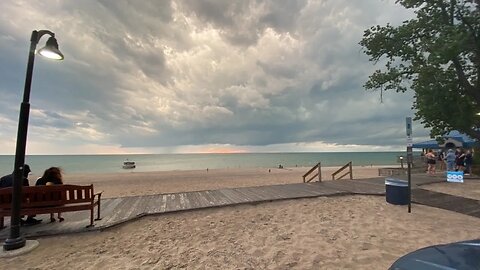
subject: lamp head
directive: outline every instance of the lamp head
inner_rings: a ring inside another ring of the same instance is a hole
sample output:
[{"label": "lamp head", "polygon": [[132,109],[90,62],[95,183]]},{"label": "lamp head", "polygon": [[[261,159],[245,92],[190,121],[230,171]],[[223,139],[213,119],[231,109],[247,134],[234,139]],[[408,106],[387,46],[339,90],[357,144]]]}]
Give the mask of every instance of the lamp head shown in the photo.
[{"label": "lamp head", "polygon": [[58,60],[63,60],[64,58],[63,54],[59,51],[58,46],[57,39],[56,41],[55,37],[51,36],[46,42],[46,46],[37,51],[39,52],[38,53],[43,56],[51,59]]}]

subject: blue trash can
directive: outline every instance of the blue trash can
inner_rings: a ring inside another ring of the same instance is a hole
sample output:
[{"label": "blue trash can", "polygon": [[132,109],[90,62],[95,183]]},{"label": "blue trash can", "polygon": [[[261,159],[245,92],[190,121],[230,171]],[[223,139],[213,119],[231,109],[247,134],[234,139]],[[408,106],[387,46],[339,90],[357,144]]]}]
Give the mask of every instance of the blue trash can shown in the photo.
[{"label": "blue trash can", "polygon": [[404,205],[408,204],[408,182],[405,180],[396,179],[392,178],[386,178],[385,180],[386,192],[386,201],[391,204],[398,205]]}]

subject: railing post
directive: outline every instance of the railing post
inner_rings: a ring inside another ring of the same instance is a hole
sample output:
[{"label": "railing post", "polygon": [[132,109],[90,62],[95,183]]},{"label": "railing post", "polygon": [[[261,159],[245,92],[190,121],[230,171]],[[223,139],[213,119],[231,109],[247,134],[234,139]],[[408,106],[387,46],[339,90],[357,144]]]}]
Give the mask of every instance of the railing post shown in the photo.
[{"label": "railing post", "polygon": [[350,180],[353,180],[352,163],[350,160],[349,164],[350,174]]},{"label": "railing post", "polygon": [[321,169],[321,162],[320,161],[317,165],[318,167],[318,172],[319,182],[323,181],[322,180]]}]

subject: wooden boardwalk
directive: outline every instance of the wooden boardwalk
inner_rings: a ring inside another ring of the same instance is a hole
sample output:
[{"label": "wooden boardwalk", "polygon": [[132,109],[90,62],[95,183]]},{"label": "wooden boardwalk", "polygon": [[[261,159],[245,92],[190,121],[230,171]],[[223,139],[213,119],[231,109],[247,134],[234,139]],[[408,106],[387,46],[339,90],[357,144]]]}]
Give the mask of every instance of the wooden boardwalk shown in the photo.
[{"label": "wooden boardwalk", "polygon": [[475,217],[480,218],[480,201],[478,200],[456,196],[448,194],[418,188],[413,190],[412,191],[412,200],[414,203],[421,204],[456,212]]},{"label": "wooden boardwalk", "polygon": [[[215,190],[210,190],[141,196],[123,197],[102,199],[101,212],[102,220],[95,222],[95,227],[89,228],[84,227],[89,224],[89,211],[64,213],[65,222],[49,223],[49,215],[40,215],[36,217],[44,220],[42,224],[32,226],[22,226],[21,231],[26,238],[101,230],[112,227],[125,222],[137,219],[144,216],[217,207],[231,206],[242,204],[250,204],[288,199],[309,198],[323,196],[333,196],[359,194],[364,195],[375,195],[384,196],[385,190],[384,177],[369,179],[341,180],[318,182],[238,188],[230,188]],[[412,192],[414,202],[442,208],[449,206],[450,197],[436,197],[434,192],[416,191]],[[422,184],[440,181],[437,179],[417,177],[411,180],[415,187]],[[0,240],[8,237],[9,231],[8,227],[0,231]],[[477,214],[475,207],[469,205],[470,212]],[[7,217],[5,224],[10,225]],[[473,205],[479,201],[472,200]]]}]

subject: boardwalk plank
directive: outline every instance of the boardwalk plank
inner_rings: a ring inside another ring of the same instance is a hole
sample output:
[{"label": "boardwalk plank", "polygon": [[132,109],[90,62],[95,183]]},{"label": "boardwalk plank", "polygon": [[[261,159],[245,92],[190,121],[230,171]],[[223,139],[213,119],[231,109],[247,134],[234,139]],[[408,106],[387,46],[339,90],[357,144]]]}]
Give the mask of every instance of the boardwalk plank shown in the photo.
[{"label": "boardwalk plank", "polygon": [[121,198],[109,198],[111,199],[106,199],[106,204],[105,206],[103,200],[102,199],[101,208],[101,217],[105,217],[110,216],[116,207],[121,203],[123,199]]},{"label": "boardwalk plank", "polygon": [[180,196],[176,193],[170,193],[172,194],[167,194],[167,202],[165,212],[169,212],[181,210],[180,203]]},{"label": "boardwalk plank", "polygon": [[188,192],[187,194],[186,192],[186,197],[187,197],[192,208],[193,209],[202,208],[203,206],[199,200],[197,195],[196,193],[198,192]]},{"label": "boardwalk plank", "polygon": [[467,213],[465,214],[467,214],[474,217],[480,218],[480,209],[475,209],[477,210],[470,211]]},{"label": "boardwalk plank", "polygon": [[214,202],[213,198],[211,198],[207,192],[203,191],[201,192],[199,192],[198,195],[206,200],[207,202],[206,206],[211,207],[211,206],[215,206],[215,202]]},{"label": "boardwalk plank", "polygon": [[321,196],[326,194],[330,194],[335,192],[337,191],[328,187],[327,187],[320,182],[317,182],[313,183],[306,183],[296,184],[292,185],[291,189],[296,192],[299,196],[306,197],[312,197]]},{"label": "boardwalk plank", "polygon": [[443,193],[422,189],[416,189],[412,191],[413,201],[422,204],[430,206],[444,209],[464,214],[473,216],[478,217],[476,210],[480,207],[480,202],[477,200],[455,196]]},{"label": "boardwalk plank", "polygon": [[271,194],[272,197],[278,199],[283,199],[288,198],[293,195],[294,196],[298,196],[297,191],[293,189],[289,186],[266,186],[262,189],[268,194]]},{"label": "boardwalk plank", "polygon": [[123,197],[123,199],[113,210],[111,215],[103,219],[102,218],[103,224],[116,224],[119,222],[123,221],[124,217],[125,219],[125,214],[130,212],[130,209],[129,209],[132,204],[136,199],[136,197]]},{"label": "boardwalk plank", "polygon": [[244,203],[248,201],[248,199],[240,194],[239,192],[234,189],[224,189],[219,191],[223,194],[224,194],[227,199],[233,203],[238,203],[236,204],[243,203]]},{"label": "boardwalk plank", "polygon": [[203,192],[195,192],[191,195],[195,198],[196,203],[198,206],[198,208],[205,208],[210,206],[210,204],[208,200],[205,196],[202,195]]},{"label": "boardwalk plank", "polygon": [[328,186],[322,183],[320,183],[319,186],[311,188],[313,189],[311,190],[315,192],[320,196],[325,196],[332,195],[345,194],[346,192],[342,190],[336,189]]},{"label": "boardwalk plank", "polygon": [[212,206],[220,204],[219,203],[213,194],[208,191],[202,191],[201,193],[208,202],[208,206]]},{"label": "boardwalk plank", "polygon": [[207,191],[205,192],[211,196],[209,197],[212,197],[217,206],[219,206],[228,205],[232,203],[218,190],[213,190],[211,191]]},{"label": "boardwalk plank", "polygon": [[282,199],[279,195],[274,192],[273,192],[266,187],[267,186],[261,186],[263,187],[253,188],[249,188],[250,191],[255,192],[261,193],[263,198],[266,200],[269,200]]},{"label": "boardwalk plank", "polygon": [[234,203],[230,201],[221,191],[222,190],[217,190],[218,195],[216,196],[220,196],[219,197],[224,203],[224,205],[231,205]]},{"label": "boardwalk plank", "polygon": [[156,212],[160,212],[161,213],[165,212],[167,205],[167,195],[169,194],[162,194],[161,200],[160,204],[156,207],[158,207],[156,211]]},{"label": "boardwalk plank", "polygon": [[148,213],[148,209],[151,202],[150,201],[152,196],[148,195],[150,196],[141,196],[142,198],[137,205],[137,210],[138,214],[140,214],[144,215]]},{"label": "boardwalk plank", "polygon": [[265,196],[259,191],[256,192],[251,190],[248,188],[239,188],[234,190],[243,197],[245,198],[245,201],[252,202],[256,202],[265,200]]},{"label": "boardwalk plank", "polygon": [[130,197],[129,199],[130,203],[123,208],[125,209],[121,209],[119,215],[117,222],[122,222],[126,220],[132,219],[142,214],[143,209],[139,209],[139,207],[138,207],[144,199],[143,195],[138,197]]},{"label": "boardwalk plank", "polygon": [[299,196],[297,190],[293,189],[289,186],[267,186],[262,189],[266,192],[266,193],[271,195],[274,199],[285,199]]},{"label": "boardwalk plank", "polygon": [[238,188],[233,190],[246,202],[254,202],[262,200],[262,198],[258,195],[251,192],[246,188]]},{"label": "boardwalk plank", "polygon": [[188,197],[186,193],[181,193],[179,194],[180,198],[180,206],[182,210],[191,209],[192,207]]},{"label": "boardwalk plank", "polygon": [[148,197],[144,211],[146,214],[150,214],[159,212],[158,210],[160,203],[161,205],[163,195],[159,194],[161,195],[154,195],[148,196]]}]

